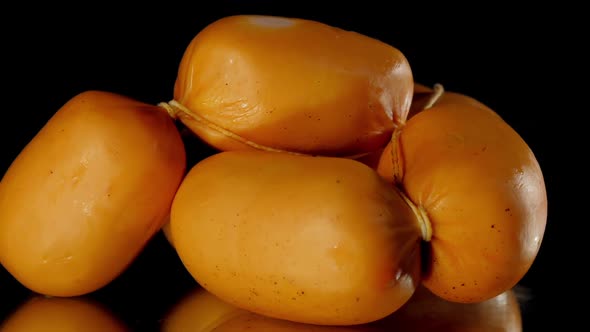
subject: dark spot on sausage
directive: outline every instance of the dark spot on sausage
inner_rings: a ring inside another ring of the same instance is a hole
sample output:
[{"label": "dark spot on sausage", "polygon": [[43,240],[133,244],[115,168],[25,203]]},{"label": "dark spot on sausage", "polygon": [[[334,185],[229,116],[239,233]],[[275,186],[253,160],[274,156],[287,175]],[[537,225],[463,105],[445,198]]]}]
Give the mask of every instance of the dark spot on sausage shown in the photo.
[{"label": "dark spot on sausage", "polygon": [[293,300],[296,300],[296,298],[294,297],[290,298]]},{"label": "dark spot on sausage", "polygon": [[481,150],[481,152],[485,152],[487,150],[487,146],[483,146]]},{"label": "dark spot on sausage", "polygon": [[227,82],[225,82],[225,85],[228,86],[230,84]]},{"label": "dark spot on sausage", "polygon": [[491,228],[495,228],[495,224],[493,224],[492,223]]},{"label": "dark spot on sausage", "polygon": [[356,297],[356,302],[359,302],[360,300],[360,298],[358,297]]},{"label": "dark spot on sausage", "polygon": [[509,208],[505,208],[505,210],[503,210],[509,214],[509,216],[512,216],[511,209]]},{"label": "dark spot on sausage", "polygon": [[311,116],[313,115],[309,114],[306,116],[310,119],[313,117]]},{"label": "dark spot on sausage", "polygon": [[336,179],[336,183],[341,183],[341,180],[340,179]]},{"label": "dark spot on sausage", "polygon": [[236,217],[239,217],[240,215],[240,213],[236,213]]},{"label": "dark spot on sausage", "polygon": [[55,172],[53,170],[49,170],[49,173],[52,174]]},{"label": "dark spot on sausage", "polygon": [[274,281],[273,284],[276,285],[278,284],[277,281]]},{"label": "dark spot on sausage", "polygon": [[454,285],[452,288],[453,290],[457,288],[455,287]]},{"label": "dark spot on sausage", "polygon": [[461,286],[465,286],[465,283],[462,283]]}]

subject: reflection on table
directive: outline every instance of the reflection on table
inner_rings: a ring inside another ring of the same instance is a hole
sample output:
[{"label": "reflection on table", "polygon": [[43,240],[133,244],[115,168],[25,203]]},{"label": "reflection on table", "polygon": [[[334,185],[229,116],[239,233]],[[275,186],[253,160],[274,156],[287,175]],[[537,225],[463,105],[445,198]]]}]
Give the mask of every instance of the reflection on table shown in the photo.
[{"label": "reflection on table", "polygon": [[452,331],[457,332],[478,331],[482,332],[491,331],[505,331],[518,332],[522,331],[521,313],[519,303],[513,289],[490,300],[475,304],[464,304],[448,302],[437,297],[421,286],[408,303],[391,315],[375,323],[353,326],[317,326],[276,319],[257,314],[240,309],[222,301],[202,288],[197,288],[170,309],[162,323],[162,332],[201,331],[215,331],[219,332],[238,331],[288,331],[349,332],[355,331],[362,332],[397,331]]}]

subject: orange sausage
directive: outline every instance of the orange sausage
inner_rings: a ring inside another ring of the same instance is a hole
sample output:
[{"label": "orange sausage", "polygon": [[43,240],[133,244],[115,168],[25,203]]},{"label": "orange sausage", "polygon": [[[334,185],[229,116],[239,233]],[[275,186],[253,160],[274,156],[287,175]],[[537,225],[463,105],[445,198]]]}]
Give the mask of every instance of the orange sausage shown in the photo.
[{"label": "orange sausage", "polygon": [[434,91],[433,89],[424,85],[419,83],[414,83],[414,91],[411,106],[408,114],[407,119],[409,119],[418,113],[426,108],[428,103],[433,95]]},{"label": "orange sausage", "polygon": [[[410,109],[407,118],[409,119],[419,112],[423,110],[431,99],[437,97],[433,97],[434,90],[422,84],[418,83],[414,83],[413,97]],[[384,147],[376,150],[370,153],[361,155],[355,158],[354,159],[374,169],[377,169],[385,146]]]},{"label": "orange sausage", "polygon": [[445,92],[434,106],[413,116],[385,149],[377,170],[386,179],[399,185],[421,213],[425,225],[431,229],[431,235],[424,239],[430,244],[429,265],[423,276],[423,284],[436,294],[448,300],[460,302],[475,302],[489,299],[514,286],[526,273],[537,255],[545,230],[547,214],[547,196],[542,171],[532,151],[522,138],[499,116],[477,100],[457,93]]},{"label": "orange sausage", "polygon": [[217,154],[201,161],[189,171],[178,191],[171,209],[170,230],[177,253],[191,275],[205,288],[223,300],[249,311],[275,318],[320,325],[346,325],[363,323],[381,318],[398,309],[411,295],[419,280],[420,266],[420,226],[403,197],[371,168],[351,159],[303,156],[260,151],[230,151]]},{"label": "orange sausage", "polygon": [[73,296],[91,292],[109,283],[127,267],[153,235],[161,228],[186,168],[184,146],[173,122],[165,110],[111,93],[95,91],[88,91],[75,96],[62,107],[56,113],[15,159],[5,174],[0,185],[0,262],[22,284],[35,292],[56,296]]},{"label": "orange sausage", "polygon": [[169,104],[178,114],[179,119],[207,142],[220,150],[255,149],[322,155],[347,156],[367,153],[383,147],[387,142],[394,128],[405,121],[410,106],[413,88],[413,78],[409,62],[398,49],[370,37],[305,19],[250,15],[239,15],[218,19],[198,33],[188,46],[181,60],[174,90],[174,100]]},{"label": "orange sausage", "polygon": [[164,224],[161,229],[162,232],[168,243],[173,247],[174,247],[174,244],[171,233],[169,219],[169,215],[168,215]]}]

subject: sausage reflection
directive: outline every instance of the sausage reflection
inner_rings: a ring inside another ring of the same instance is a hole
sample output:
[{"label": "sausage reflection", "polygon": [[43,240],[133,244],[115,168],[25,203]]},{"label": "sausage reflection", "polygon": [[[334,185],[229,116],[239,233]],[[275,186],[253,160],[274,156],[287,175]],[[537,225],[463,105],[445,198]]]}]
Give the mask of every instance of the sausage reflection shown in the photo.
[{"label": "sausage reflection", "polygon": [[312,325],[281,320],[260,315],[243,310],[222,301],[202,288],[198,288],[184,298],[170,310],[163,321],[161,332],[206,332],[213,331],[217,332],[242,331],[267,331],[288,332],[293,331],[326,332],[371,332],[380,330],[367,326],[353,326],[339,327]]},{"label": "sausage reflection", "polygon": [[125,324],[112,314],[109,310],[98,303],[85,298],[57,298],[47,297],[40,295],[35,295],[18,307],[4,322],[0,323],[0,332],[45,332],[49,331],[70,332],[128,332],[130,331]]},{"label": "sausage reflection", "polygon": [[202,288],[194,290],[173,307],[167,314],[162,324],[162,332],[207,332],[270,331],[285,332],[296,331],[339,332],[374,332],[397,331],[483,332],[522,332],[522,324],[520,306],[514,291],[510,290],[491,299],[480,303],[466,304],[449,302],[438,297],[423,287],[419,287],[413,297],[401,308],[391,315],[374,323],[354,326],[324,326],[304,324],[271,318],[246,311],[222,301]]},{"label": "sausage reflection", "polygon": [[522,322],[520,306],[514,290],[510,290],[484,302],[467,304],[449,302],[436,296],[421,285],[416,291],[411,299],[401,308],[393,314],[374,324],[382,329],[380,331],[414,331],[418,332],[425,331],[452,332],[499,332],[503,331],[510,332],[522,332]]}]

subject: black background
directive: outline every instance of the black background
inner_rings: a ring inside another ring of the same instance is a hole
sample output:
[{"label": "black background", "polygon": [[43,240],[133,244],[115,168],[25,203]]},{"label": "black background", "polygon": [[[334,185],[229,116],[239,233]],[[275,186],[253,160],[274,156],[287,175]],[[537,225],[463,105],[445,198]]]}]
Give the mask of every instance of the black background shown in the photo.
[{"label": "black background", "polygon": [[[571,123],[582,110],[582,104],[571,109],[566,103],[577,97],[571,78],[580,75],[574,61],[573,47],[581,41],[576,36],[574,9],[497,7],[481,4],[477,7],[421,4],[412,8],[395,3],[367,1],[297,3],[262,1],[218,1],[194,6],[147,6],[128,8],[98,4],[84,8],[71,5],[58,8],[21,5],[4,11],[4,16],[11,19],[2,22],[2,111],[0,119],[0,172],[4,172],[20,151],[58,108],[77,93],[90,89],[113,91],[152,103],[170,100],[179,62],[186,46],[198,31],[218,18],[233,14],[271,14],[307,18],[363,33],[393,45],[402,51],[410,61],[416,81],[428,85],[441,82],[446,89],[473,96],[499,113],[528,143],[538,158],[545,176],[549,199],[549,215],[545,237],[538,258],[521,283],[526,292],[523,305],[524,331],[532,331],[555,320],[570,324],[576,317],[571,298],[581,297],[579,270],[583,265],[573,263],[585,254],[573,247],[583,236],[587,221],[573,206],[570,189],[576,187],[565,177],[572,174],[575,157],[583,153],[584,141],[574,144],[568,136],[575,132]],[[157,330],[157,321],[169,306],[194,285],[162,235],[158,234],[129,269],[110,285],[92,295],[105,303],[127,323],[138,330]],[[0,268],[0,321],[24,299],[28,292]],[[188,148],[193,149],[205,148],[194,141]],[[201,152],[193,150],[195,161]]]}]

